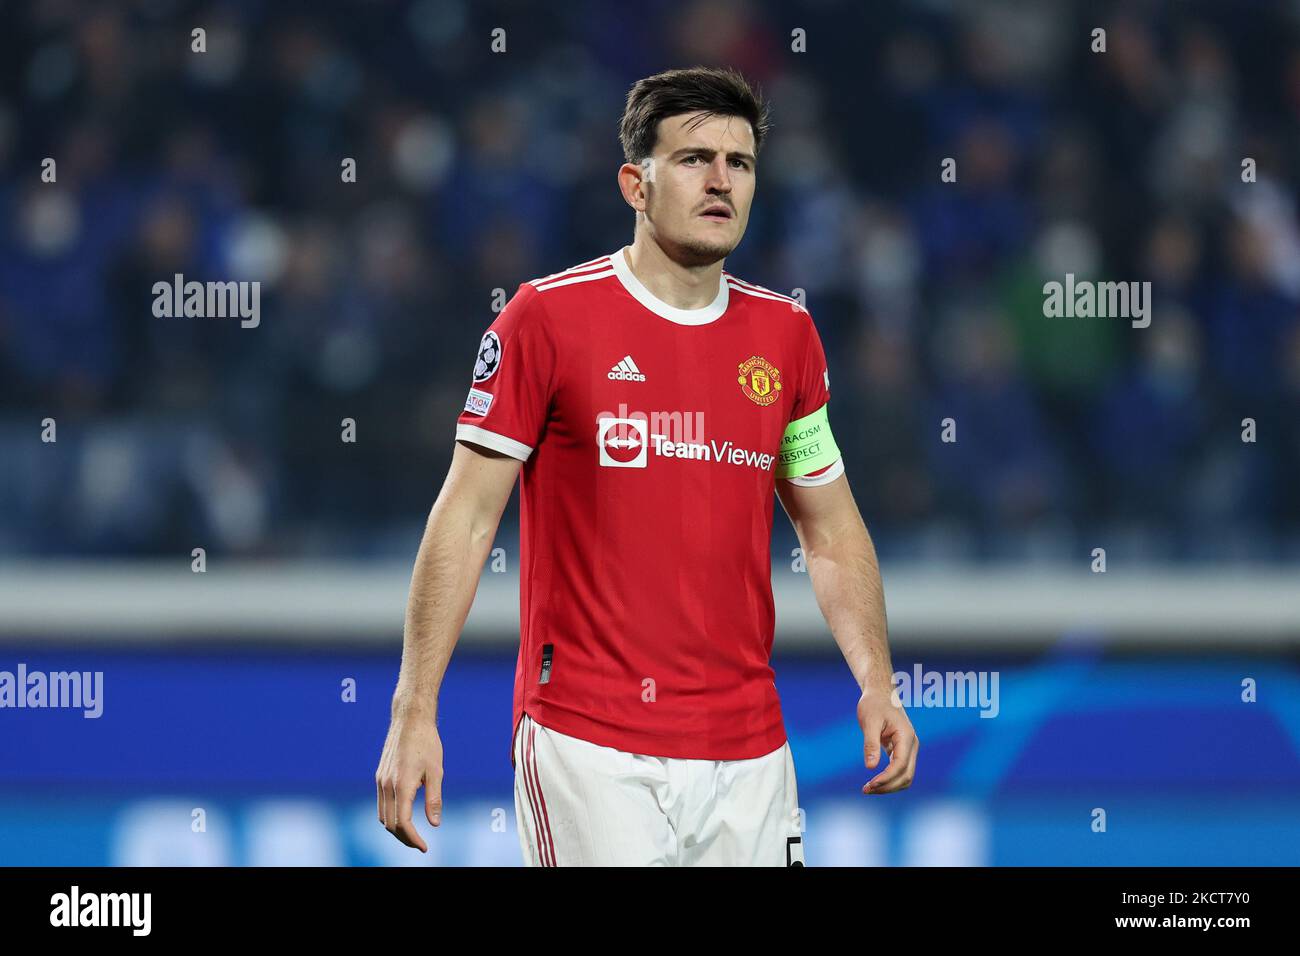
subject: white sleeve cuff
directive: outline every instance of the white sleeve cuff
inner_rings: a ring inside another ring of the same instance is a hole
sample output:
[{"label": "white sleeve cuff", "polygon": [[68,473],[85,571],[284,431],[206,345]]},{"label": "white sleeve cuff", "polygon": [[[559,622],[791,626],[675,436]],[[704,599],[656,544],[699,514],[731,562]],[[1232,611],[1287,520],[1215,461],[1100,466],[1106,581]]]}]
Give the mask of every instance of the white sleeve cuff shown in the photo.
[{"label": "white sleeve cuff", "polygon": [[476,425],[458,423],[456,429],[456,440],[464,441],[484,447],[522,461],[526,461],[532,453],[532,447],[505,436],[496,433]]},{"label": "white sleeve cuff", "polygon": [[786,479],[793,484],[803,487],[813,487],[823,485],[835,480],[843,474],[845,470],[842,458],[838,458],[827,470],[821,474],[814,476],[793,477]]}]

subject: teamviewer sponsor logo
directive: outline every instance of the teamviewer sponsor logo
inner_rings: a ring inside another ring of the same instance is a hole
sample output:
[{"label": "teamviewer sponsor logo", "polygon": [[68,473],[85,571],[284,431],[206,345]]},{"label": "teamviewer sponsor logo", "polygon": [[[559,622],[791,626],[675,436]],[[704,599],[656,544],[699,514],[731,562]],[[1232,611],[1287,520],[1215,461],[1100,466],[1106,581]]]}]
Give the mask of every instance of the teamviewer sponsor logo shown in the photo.
[{"label": "teamviewer sponsor logo", "polygon": [[674,442],[664,435],[652,434],[651,439],[655,454],[660,457],[709,462],[714,462],[753,467],[764,471],[771,470],[777,458],[770,453],[758,452],[738,447],[731,441],[710,441],[706,443]]},{"label": "teamviewer sponsor logo", "polygon": [[606,376],[611,380],[636,382],[646,382],[646,377],[639,369],[630,355],[627,355],[614,366]]},{"label": "teamviewer sponsor logo", "polygon": [[[646,468],[650,451],[657,458],[714,463],[756,468],[761,471],[770,471],[776,462],[776,455],[739,447],[731,440],[677,440],[671,435],[652,430],[652,420],[635,413],[627,418],[601,414],[597,419],[597,439],[601,467]],[[659,421],[670,426],[680,426],[683,421],[681,415],[661,417]],[[695,430],[703,432],[702,421]],[[676,427],[671,429],[680,433],[683,429]]]},{"label": "teamviewer sponsor logo", "polygon": [[647,461],[647,425],[645,421],[631,418],[602,417],[598,419],[598,430],[597,439],[601,467],[645,468]]}]

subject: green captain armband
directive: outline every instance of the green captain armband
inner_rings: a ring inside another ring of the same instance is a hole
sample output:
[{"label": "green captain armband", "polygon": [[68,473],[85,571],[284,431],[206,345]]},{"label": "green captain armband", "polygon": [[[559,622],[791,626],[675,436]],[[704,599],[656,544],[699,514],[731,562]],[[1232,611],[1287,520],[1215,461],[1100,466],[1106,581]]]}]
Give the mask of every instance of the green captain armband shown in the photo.
[{"label": "green captain armband", "polygon": [[789,424],[783,434],[776,472],[777,478],[794,478],[803,476],[831,465],[840,457],[840,452],[830,431],[826,404],[816,411]]}]

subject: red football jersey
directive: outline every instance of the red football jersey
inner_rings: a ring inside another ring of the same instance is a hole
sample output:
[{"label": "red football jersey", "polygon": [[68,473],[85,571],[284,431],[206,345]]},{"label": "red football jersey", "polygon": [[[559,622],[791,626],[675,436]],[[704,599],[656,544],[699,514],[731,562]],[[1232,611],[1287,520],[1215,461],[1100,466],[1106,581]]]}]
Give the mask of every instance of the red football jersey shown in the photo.
[{"label": "red football jersey", "polygon": [[[515,681],[513,726],[525,711],[545,727],[631,753],[679,758],[744,759],[771,753],[787,740],[770,658],[774,628],[770,556],[777,460],[787,425],[822,408],[829,398],[824,351],[808,312],[794,300],[722,273],[715,301],[701,309],[681,310],[658,299],[636,278],[622,251],[522,284],[482,339],[471,388],[455,437],[521,459],[521,642]],[[839,459],[806,477],[783,479],[814,485],[834,480],[844,469]]]}]

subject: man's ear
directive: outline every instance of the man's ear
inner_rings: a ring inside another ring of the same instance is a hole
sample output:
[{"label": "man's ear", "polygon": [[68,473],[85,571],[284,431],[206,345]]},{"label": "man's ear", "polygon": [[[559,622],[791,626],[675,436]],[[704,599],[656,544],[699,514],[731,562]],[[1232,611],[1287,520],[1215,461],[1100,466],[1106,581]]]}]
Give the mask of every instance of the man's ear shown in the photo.
[{"label": "man's ear", "polygon": [[627,203],[639,213],[644,212],[647,200],[647,185],[651,180],[647,177],[653,175],[653,158],[648,158],[641,164],[624,163],[620,168],[617,177],[620,191]]}]

